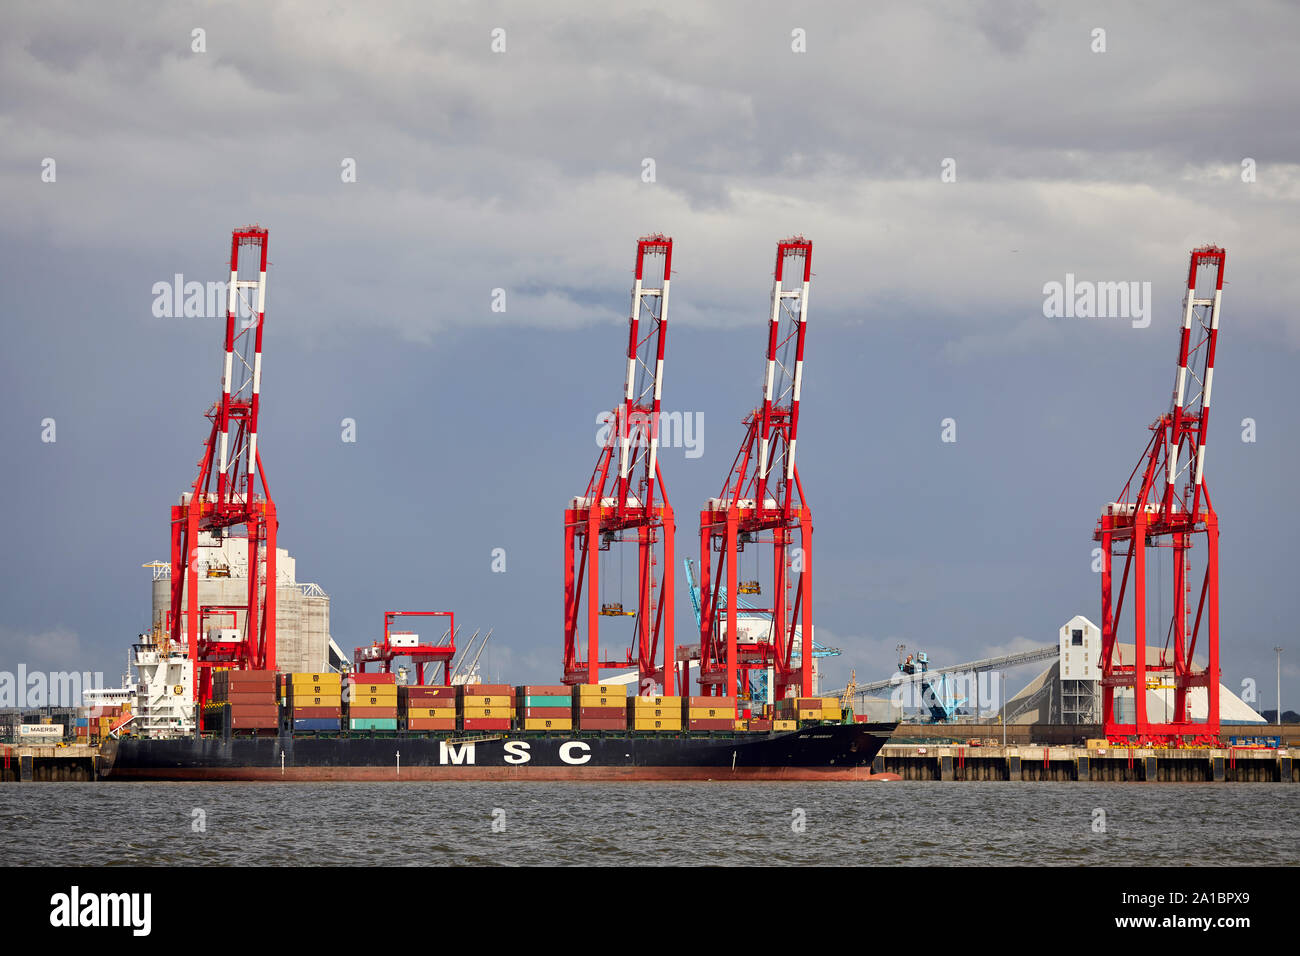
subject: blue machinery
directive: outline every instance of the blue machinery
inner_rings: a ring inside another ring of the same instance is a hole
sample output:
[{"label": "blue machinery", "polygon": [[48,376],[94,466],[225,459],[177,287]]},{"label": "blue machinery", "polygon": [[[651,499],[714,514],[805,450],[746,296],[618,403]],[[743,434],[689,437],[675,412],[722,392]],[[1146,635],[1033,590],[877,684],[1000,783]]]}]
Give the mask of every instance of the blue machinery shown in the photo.
[{"label": "blue machinery", "polygon": [[[926,722],[941,723],[951,720],[959,707],[967,702],[967,698],[957,698],[955,684],[947,673],[938,672],[931,676],[921,676],[920,681],[920,705],[928,716]],[[905,661],[900,661],[899,668],[901,673],[909,675],[919,674],[926,675],[929,670],[928,657],[924,651],[919,651],[914,655],[908,655]]]},{"label": "blue machinery", "polygon": [[[684,562],[692,605],[698,629],[701,623],[701,592],[694,563],[689,557]],[[750,700],[754,702],[769,703],[767,672],[763,670],[750,671],[749,682]],[[737,604],[737,618],[754,618],[770,620],[770,615],[755,609],[755,605],[741,596]],[[837,648],[828,648],[812,640],[813,655],[816,659],[841,655],[841,650]],[[728,598],[726,588],[719,588],[718,605],[719,610],[726,610]],[[799,655],[793,655],[794,659],[798,659]]]}]

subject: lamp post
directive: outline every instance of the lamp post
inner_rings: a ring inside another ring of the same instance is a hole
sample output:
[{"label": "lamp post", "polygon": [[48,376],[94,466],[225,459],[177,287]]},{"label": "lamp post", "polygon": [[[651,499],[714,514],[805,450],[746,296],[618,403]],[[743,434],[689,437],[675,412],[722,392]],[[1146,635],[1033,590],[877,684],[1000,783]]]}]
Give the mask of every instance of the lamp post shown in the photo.
[{"label": "lamp post", "polygon": [[1276,724],[1280,727],[1281,723],[1282,709],[1280,693],[1280,656],[1283,649],[1281,646],[1275,646],[1274,649],[1277,655],[1277,703]]}]

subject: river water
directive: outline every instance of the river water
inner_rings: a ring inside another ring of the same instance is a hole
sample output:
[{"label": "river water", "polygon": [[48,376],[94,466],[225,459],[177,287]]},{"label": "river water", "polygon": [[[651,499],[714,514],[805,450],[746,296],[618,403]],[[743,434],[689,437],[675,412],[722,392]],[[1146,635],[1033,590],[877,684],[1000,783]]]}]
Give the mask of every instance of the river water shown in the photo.
[{"label": "river water", "polygon": [[1300,861],[1300,787],[1275,784],[957,783],[914,782],[809,784],[677,783],[620,784],[376,783],[104,783],[89,784],[11,784],[0,786],[0,865],[872,865],[1293,865]]}]

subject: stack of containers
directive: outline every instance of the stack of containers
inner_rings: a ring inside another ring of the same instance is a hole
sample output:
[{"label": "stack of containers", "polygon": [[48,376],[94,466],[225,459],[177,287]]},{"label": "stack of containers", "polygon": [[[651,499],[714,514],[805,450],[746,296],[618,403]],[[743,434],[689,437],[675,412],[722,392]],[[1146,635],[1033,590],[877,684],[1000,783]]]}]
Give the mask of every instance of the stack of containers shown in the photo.
[{"label": "stack of containers", "polygon": [[685,715],[688,730],[700,731],[736,730],[737,699],[732,697],[693,696],[686,698]]},{"label": "stack of containers", "polygon": [[[276,731],[279,723],[276,682],[278,674],[271,670],[218,670],[213,674],[212,705],[218,712],[228,713],[231,731]],[[222,706],[229,704],[228,711]]]},{"label": "stack of containers", "polygon": [[579,730],[627,730],[627,684],[599,685],[580,684],[573,687],[572,694],[573,715]]},{"label": "stack of containers", "polygon": [[571,730],[573,726],[573,691],[568,685],[521,685],[516,688],[519,728],[525,730]]},{"label": "stack of containers", "polygon": [[[842,715],[839,701],[836,697],[811,698],[786,698],[776,702],[775,711],[778,722],[821,721],[839,721]],[[794,729],[779,727],[775,729]]]},{"label": "stack of containers", "polygon": [[458,699],[459,718],[462,730],[510,730],[513,719],[515,707],[514,688],[509,685],[469,684],[460,686],[461,694]]},{"label": "stack of containers", "polygon": [[637,731],[680,731],[682,727],[682,714],[683,698],[678,696],[666,697],[652,697],[636,696],[629,699],[627,705],[630,729]]},{"label": "stack of containers", "polygon": [[340,674],[335,673],[293,673],[282,676],[282,697],[294,731],[339,731],[342,711]]},{"label": "stack of containers", "polygon": [[79,743],[87,743],[90,735],[89,721],[88,717],[77,717],[75,720],[75,733]]},{"label": "stack of containers", "polygon": [[430,730],[453,731],[457,729],[456,687],[435,685],[398,685],[399,713],[406,723],[406,729],[414,731],[426,731]]},{"label": "stack of containers", "polygon": [[365,674],[352,673],[347,676],[348,688],[348,713],[350,729],[363,731],[382,730],[396,731],[398,723],[398,694],[395,675],[391,673]]}]

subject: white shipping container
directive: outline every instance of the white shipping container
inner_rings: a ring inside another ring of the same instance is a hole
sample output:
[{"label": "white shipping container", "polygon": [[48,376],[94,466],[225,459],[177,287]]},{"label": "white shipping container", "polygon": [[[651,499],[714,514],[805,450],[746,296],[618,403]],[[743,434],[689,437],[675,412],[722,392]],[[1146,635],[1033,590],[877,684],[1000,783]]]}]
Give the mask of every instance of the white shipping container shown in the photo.
[{"label": "white shipping container", "polygon": [[20,724],[19,729],[19,738],[26,738],[61,739],[64,735],[64,724]]}]

